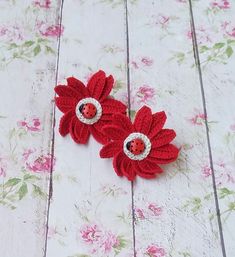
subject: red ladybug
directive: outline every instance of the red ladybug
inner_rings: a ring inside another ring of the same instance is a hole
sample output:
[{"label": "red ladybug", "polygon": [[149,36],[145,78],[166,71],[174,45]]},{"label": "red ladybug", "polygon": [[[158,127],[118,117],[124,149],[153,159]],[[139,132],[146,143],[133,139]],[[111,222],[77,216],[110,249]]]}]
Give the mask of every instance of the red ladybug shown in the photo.
[{"label": "red ladybug", "polygon": [[91,119],[95,117],[97,112],[97,110],[94,104],[90,103],[85,104],[81,105],[80,109],[79,107],[81,113],[83,114],[84,118],[89,119]]},{"label": "red ladybug", "polygon": [[143,153],[143,152],[145,149],[145,145],[142,139],[137,138],[135,139],[134,139],[127,144],[127,149],[132,153],[135,155],[139,155],[139,154]]}]

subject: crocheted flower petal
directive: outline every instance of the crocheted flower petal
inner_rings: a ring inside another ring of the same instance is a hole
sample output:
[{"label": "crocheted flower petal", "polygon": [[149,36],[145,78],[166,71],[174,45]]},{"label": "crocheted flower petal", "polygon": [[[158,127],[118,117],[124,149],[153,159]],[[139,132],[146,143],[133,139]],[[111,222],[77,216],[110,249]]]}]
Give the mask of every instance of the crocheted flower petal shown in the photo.
[{"label": "crocheted flower petal", "polygon": [[71,111],[70,111],[63,115],[64,116],[60,119],[59,130],[60,134],[63,136],[67,135],[69,132],[70,123],[72,119],[75,115],[75,111],[73,110]]},{"label": "crocheted flower petal", "polygon": [[122,145],[120,141],[116,141],[114,142],[110,142],[101,149],[100,153],[100,157],[103,158],[110,158],[114,156],[116,154],[121,150],[122,150]]},{"label": "crocheted flower petal", "polygon": [[74,130],[74,133],[77,139],[80,144],[86,144],[89,138],[90,134],[90,132],[87,125],[82,123],[77,119],[76,122]]},{"label": "crocheted flower petal", "polygon": [[61,112],[65,113],[71,110],[74,110],[76,106],[77,100],[75,98],[65,97],[55,97],[55,103],[57,107],[58,107]]},{"label": "crocheted flower petal", "polygon": [[81,93],[81,92],[78,91],[71,87],[67,86],[57,85],[59,86],[56,86],[54,90],[55,90],[56,94],[58,94],[60,96],[66,97],[70,97],[74,98],[78,100],[82,99],[84,97]]},{"label": "crocheted flower petal", "polygon": [[146,106],[143,106],[137,113],[134,122],[134,126],[137,132],[140,132],[146,135],[148,134],[151,127],[152,121],[152,113],[150,108]]},{"label": "crocheted flower petal", "polygon": [[144,172],[137,170],[136,172],[138,176],[139,176],[146,179],[152,179],[156,177],[157,176],[153,173],[150,173]]},{"label": "crocheted flower petal", "polygon": [[88,83],[87,88],[89,91],[91,96],[96,99],[99,100],[102,94],[103,90],[105,86],[105,82],[106,78],[105,73],[104,71],[100,70],[91,77]]},{"label": "crocheted flower petal", "polygon": [[129,135],[128,131],[126,131],[117,126],[113,125],[107,125],[103,127],[103,131],[105,134],[106,135],[111,139],[116,140],[123,140]]},{"label": "crocheted flower petal", "polygon": [[156,163],[163,164],[169,163],[177,159],[179,151],[179,149],[175,146],[171,144],[169,144],[158,148],[152,149],[148,158],[149,158]]},{"label": "crocheted flower petal", "polygon": [[73,77],[71,77],[67,78],[67,80],[68,86],[74,88],[76,91],[80,92],[83,97],[85,97],[89,96],[88,91],[84,84],[79,80]]},{"label": "crocheted flower petal", "polygon": [[115,115],[114,113],[112,122],[115,126],[116,125],[129,133],[132,133],[134,130],[133,124],[131,122],[130,117],[129,119],[126,115],[118,113],[116,114]]},{"label": "crocheted flower petal", "polygon": [[69,129],[70,134],[74,141],[79,144],[85,144],[87,141],[89,137],[89,131],[87,125],[82,123],[78,120],[76,116],[71,120],[71,121]]},{"label": "crocheted flower petal", "polygon": [[122,150],[114,156],[113,161],[113,166],[115,171],[118,176],[123,176],[123,174],[121,168],[121,164],[123,161],[124,160],[127,158],[123,151]]},{"label": "crocheted flower petal", "polygon": [[138,165],[142,173],[143,172],[156,174],[154,173],[162,173],[163,171],[157,164],[146,159],[145,159],[141,161],[138,161]]},{"label": "crocheted flower petal", "polygon": [[106,78],[105,83],[104,90],[103,88],[102,94],[100,98],[100,101],[104,100],[105,98],[109,96],[110,93],[113,88],[114,80],[112,75],[110,75],[110,76]]},{"label": "crocheted flower petal", "polygon": [[136,176],[135,167],[133,161],[128,158],[124,158],[122,162],[121,163],[120,168],[123,175],[127,177],[129,181],[133,181],[134,180]]},{"label": "crocheted flower petal", "polygon": [[104,99],[106,100],[102,101],[101,106],[102,104],[102,110],[104,114],[108,114],[121,113],[125,113],[127,108],[123,103],[117,100],[109,98],[110,99]]},{"label": "crocheted flower petal", "polygon": [[100,122],[98,122],[94,124],[89,126],[89,129],[91,133],[96,140],[98,142],[104,145],[108,143],[110,141],[107,135],[104,134],[101,128],[102,127],[97,124]]},{"label": "crocheted flower petal", "polygon": [[150,139],[157,135],[158,132],[159,134],[159,132],[163,127],[166,121],[166,115],[164,111],[160,112],[158,112],[154,114],[153,115],[153,119],[151,129],[148,135],[148,136]]},{"label": "crocheted flower petal", "polygon": [[152,138],[152,148],[160,147],[164,145],[169,144],[176,136],[176,134],[174,130],[170,129],[162,129],[156,136]]}]

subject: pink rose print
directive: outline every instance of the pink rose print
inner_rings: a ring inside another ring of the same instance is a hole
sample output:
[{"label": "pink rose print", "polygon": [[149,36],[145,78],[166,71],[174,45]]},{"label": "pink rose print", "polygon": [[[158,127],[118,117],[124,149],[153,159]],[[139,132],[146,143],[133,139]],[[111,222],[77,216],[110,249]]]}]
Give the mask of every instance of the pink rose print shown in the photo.
[{"label": "pink rose print", "polygon": [[233,38],[235,38],[235,26],[232,25],[231,22],[226,21],[222,23],[221,26],[222,30],[224,31],[224,35],[229,36]]},{"label": "pink rose print", "polygon": [[221,9],[228,9],[230,8],[230,4],[228,0],[217,0],[212,2],[211,1],[211,6],[214,7]]},{"label": "pink rose print", "polygon": [[81,236],[84,241],[85,242],[91,244],[93,244],[98,241],[101,237],[101,231],[98,227],[97,225],[87,225],[85,226],[80,230]]},{"label": "pink rose print", "polygon": [[146,255],[150,257],[164,257],[166,254],[165,250],[163,248],[156,245],[151,245],[147,247],[145,254]]},{"label": "pink rose print", "polygon": [[28,119],[27,121],[26,117],[24,120],[17,122],[18,126],[26,129],[26,131],[36,132],[41,130],[41,123],[39,119],[39,118]]},{"label": "pink rose print", "polygon": [[8,41],[12,42],[12,41],[16,42],[18,41],[22,41],[24,39],[23,34],[19,26],[17,25],[4,25],[0,26],[0,36],[1,40]]},{"label": "pink rose print", "polygon": [[119,247],[121,242],[119,238],[110,231],[105,230],[98,227],[98,225],[93,225],[90,224],[83,226],[80,231],[80,234],[82,239],[84,243],[90,246],[90,252],[94,254],[95,253],[106,254],[104,255],[111,253],[114,249]]},{"label": "pink rose print", "polygon": [[165,15],[159,14],[157,17],[156,25],[157,24],[161,25],[162,28],[166,28],[169,24],[170,20],[170,17]]},{"label": "pink rose print", "polygon": [[29,170],[36,173],[47,173],[51,172],[51,166],[53,167],[55,162],[55,158],[54,157],[52,161],[52,158],[50,154],[42,155],[38,155],[35,149],[34,150],[30,149],[27,149],[23,154],[23,159],[25,163],[25,167]]},{"label": "pink rose print", "polygon": [[49,9],[51,4],[51,0],[36,0],[38,1],[34,1],[34,5],[39,7],[42,8]]},{"label": "pink rose print", "polygon": [[143,57],[139,58],[137,60],[133,60],[131,63],[133,68],[136,69],[148,67],[151,67],[152,66],[154,62],[153,59],[152,59],[149,57]]},{"label": "pink rose print", "polygon": [[[225,163],[224,161],[217,161],[214,163],[214,167],[216,184],[218,187],[221,186],[225,186],[228,184],[233,183],[231,184],[235,183],[235,178],[233,174],[233,163],[230,163],[229,161]],[[202,173],[203,177],[207,178],[207,177],[211,176],[212,172],[212,171],[208,164],[202,167]]]},{"label": "pink rose print", "polygon": [[191,118],[188,119],[189,122],[191,122],[191,124],[196,125],[203,125],[205,122],[206,117],[205,114],[200,111],[196,109],[195,110],[195,115]]},{"label": "pink rose print", "polygon": [[143,57],[141,60],[142,63],[146,66],[152,66],[153,64],[153,60],[147,57]]},{"label": "pink rose print", "polygon": [[102,244],[104,248],[104,252],[107,253],[111,252],[112,250],[112,248],[117,248],[120,243],[118,239],[115,235],[110,232],[106,232],[101,241],[101,246]]},{"label": "pink rose print", "polygon": [[154,216],[160,216],[162,213],[162,208],[153,203],[150,203],[148,207],[148,208],[152,213]]},{"label": "pink rose print", "polygon": [[41,35],[45,37],[58,37],[62,35],[64,30],[64,27],[59,25],[49,25],[44,22],[39,22],[37,25],[38,30]]},{"label": "pink rose print", "polygon": [[135,210],[135,214],[137,218],[142,220],[146,218],[145,217],[143,209],[137,208]]},{"label": "pink rose print", "polygon": [[142,85],[144,86],[139,87],[138,92],[137,90],[136,95],[138,98],[138,103],[142,103],[146,104],[152,102],[154,100],[155,96],[156,92],[155,94],[155,89],[147,85]]},{"label": "pink rose print", "polygon": [[210,167],[208,166],[210,165],[206,165],[202,167],[202,173],[203,177],[208,177],[212,175],[212,171]]},{"label": "pink rose print", "polygon": [[[136,110],[140,108],[140,105],[142,105],[146,104],[151,105],[155,104],[156,98],[155,100],[156,93],[155,89],[147,85],[143,85],[138,88],[132,89],[131,88],[130,99],[131,110]],[[127,93],[122,93],[121,96],[121,101],[127,105],[128,105],[128,97]]]},{"label": "pink rose print", "polygon": [[[209,31],[205,29],[205,28],[201,26],[202,27],[196,28],[196,30],[197,40],[198,44],[203,44],[212,42],[211,38],[210,37]],[[191,40],[192,40],[192,33],[191,28],[187,33],[187,38]]]}]

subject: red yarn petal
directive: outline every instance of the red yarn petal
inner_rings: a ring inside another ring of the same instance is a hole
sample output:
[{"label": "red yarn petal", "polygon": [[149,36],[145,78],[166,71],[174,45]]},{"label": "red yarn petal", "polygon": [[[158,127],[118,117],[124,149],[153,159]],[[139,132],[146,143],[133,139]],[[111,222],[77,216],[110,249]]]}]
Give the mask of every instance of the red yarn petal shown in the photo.
[{"label": "red yarn petal", "polygon": [[123,151],[121,151],[115,155],[113,159],[113,166],[115,171],[118,176],[123,176],[123,174],[121,168],[121,164],[123,161],[123,160],[127,158],[125,154],[124,155]]},{"label": "red yarn petal", "polygon": [[73,88],[68,86],[63,86],[60,85],[56,86],[54,90],[55,90],[56,94],[60,95],[58,96],[68,97],[72,97],[78,100],[79,100],[84,97],[83,96],[81,93],[81,92],[78,91]]},{"label": "red yarn petal", "polygon": [[58,107],[61,112],[65,113],[71,110],[74,110],[76,106],[77,100],[75,98],[65,97],[55,97],[55,103],[57,107]]},{"label": "red yarn petal", "polygon": [[165,163],[169,163],[177,159],[178,153],[179,153],[179,149],[175,146],[171,144],[169,144],[158,148],[152,149],[149,156],[152,162],[153,161],[156,163],[160,163],[158,164]]},{"label": "red yarn petal", "polygon": [[129,119],[126,115],[118,113],[116,114],[115,115],[114,113],[112,122],[115,126],[116,125],[121,128],[125,131],[129,133],[132,133],[134,130],[133,124],[131,122],[130,117]]},{"label": "red yarn petal", "polygon": [[134,180],[136,175],[135,168],[133,161],[128,158],[124,158],[121,163],[120,168],[123,175],[127,177],[129,181],[133,181]]},{"label": "red yarn petal", "polygon": [[73,109],[72,111],[70,111],[63,115],[63,116],[60,120],[59,131],[62,136],[64,136],[68,134],[69,133],[69,129],[72,118],[75,116],[75,113]]},{"label": "red yarn petal", "polygon": [[73,77],[71,77],[67,78],[67,80],[68,86],[73,88],[77,91],[84,97],[85,97],[89,96],[88,91],[84,84],[79,80]]},{"label": "red yarn petal", "polygon": [[143,178],[148,179],[152,179],[156,177],[156,174],[154,173],[149,173],[138,170],[136,172],[137,175]]},{"label": "red yarn petal", "polygon": [[137,132],[140,132],[147,135],[148,134],[151,127],[152,121],[152,113],[150,108],[146,106],[143,106],[137,113],[134,122],[134,126]]},{"label": "red yarn petal", "polygon": [[104,71],[100,70],[91,77],[88,83],[87,87],[89,91],[91,96],[96,99],[99,100],[102,94],[103,90],[105,86],[105,82],[106,78],[105,73]]},{"label": "red yarn petal", "polygon": [[158,112],[154,114],[153,115],[153,119],[151,129],[148,135],[148,136],[150,139],[157,135],[163,127],[166,121],[166,115],[164,111],[160,112]]},{"label": "red yarn petal", "polygon": [[128,131],[126,131],[122,129],[117,126],[112,125],[108,125],[103,127],[103,131],[105,134],[106,135],[111,139],[116,140],[122,140],[126,138],[129,134]]},{"label": "red yarn petal", "polygon": [[90,133],[91,133],[96,140],[98,142],[104,145],[108,143],[110,141],[107,135],[105,135],[101,129],[102,128],[98,125],[97,124],[99,123],[95,123],[95,124],[89,126]]},{"label": "red yarn petal", "polygon": [[114,156],[116,154],[122,149],[122,145],[120,141],[116,141],[114,142],[110,142],[101,149],[100,153],[100,157],[103,158],[110,158]]},{"label": "red yarn petal", "polygon": [[78,140],[77,139],[75,133],[75,127],[77,118],[78,117],[74,116],[71,121],[70,123],[69,130],[70,134],[72,138],[75,142],[80,143],[76,141]]},{"label": "red yarn petal", "polygon": [[138,165],[140,169],[140,171],[144,172],[145,173],[154,173],[152,174],[158,173],[162,173],[163,171],[157,164],[147,160],[148,159],[145,159],[141,161],[138,161]]},{"label": "red yarn petal", "polygon": [[102,104],[102,110],[104,114],[111,113],[109,114],[118,113],[125,113],[127,108],[123,103],[117,100],[109,98],[110,99],[104,99],[106,100],[102,101],[101,106]]},{"label": "red yarn petal", "polygon": [[152,148],[155,148],[160,147],[164,145],[169,144],[176,136],[176,134],[174,130],[170,129],[163,129],[153,138],[152,139]]},{"label": "red yarn petal", "polygon": [[100,98],[100,101],[104,100],[105,98],[109,96],[110,93],[113,88],[114,82],[113,76],[111,74],[110,76],[106,78],[105,83],[104,90],[103,88],[102,94]]},{"label": "red yarn petal", "polygon": [[90,132],[87,125],[82,123],[77,119],[74,130],[75,137],[77,138],[77,142],[81,144],[86,144],[89,138],[90,134]]}]

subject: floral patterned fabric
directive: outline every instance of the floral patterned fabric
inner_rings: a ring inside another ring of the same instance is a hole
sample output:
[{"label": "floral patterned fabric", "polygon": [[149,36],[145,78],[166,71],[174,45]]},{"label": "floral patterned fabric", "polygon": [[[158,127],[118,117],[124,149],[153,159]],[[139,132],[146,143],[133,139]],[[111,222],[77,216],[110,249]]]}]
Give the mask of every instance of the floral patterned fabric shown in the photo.
[{"label": "floral patterned fabric", "polygon": [[[5,257],[40,257],[44,256],[73,257],[132,257],[200,257],[233,257],[235,253],[234,241],[235,237],[235,173],[235,120],[234,109],[235,25],[234,21],[235,3],[231,0],[191,0],[192,15],[190,11],[189,0],[162,0],[158,1],[128,0],[127,5],[121,0],[69,0],[64,2],[52,0],[1,0],[0,5],[0,74],[1,78],[0,95],[0,235],[1,255]],[[113,174],[111,161],[99,159],[100,147],[92,138],[87,146],[77,146],[69,137],[61,138],[57,132],[60,114],[54,107],[54,85],[65,82],[65,78],[71,76],[78,77],[86,83],[93,73],[100,69],[115,76],[116,81],[111,94],[117,99],[130,106],[130,115],[133,120],[138,109],[144,105],[150,106],[154,112],[167,109],[168,122],[166,126],[175,128],[177,135],[176,145],[181,149],[179,158],[175,164],[170,164],[158,180],[146,181],[139,178],[133,184]],[[220,211],[220,220],[217,216],[216,198]],[[126,20],[126,13],[128,20],[128,31]],[[195,50],[200,55],[198,60]],[[197,64],[200,60],[200,71]]]}]

